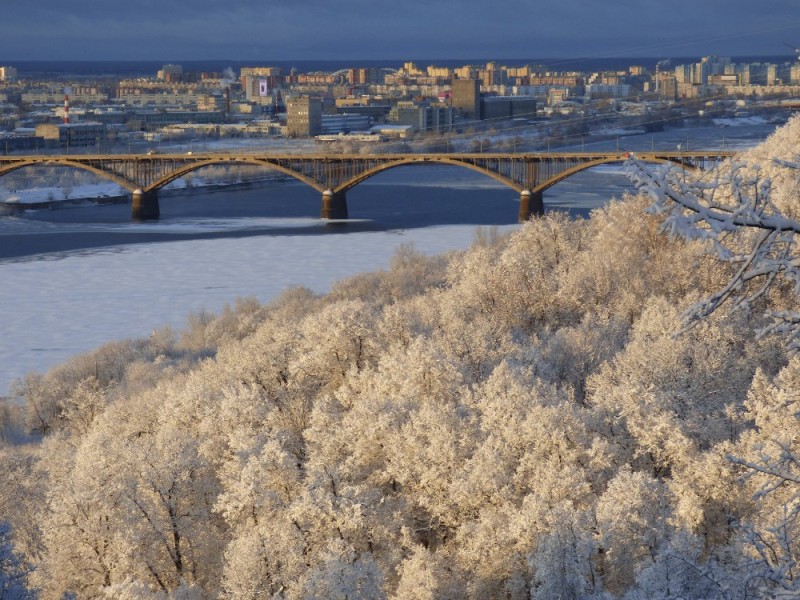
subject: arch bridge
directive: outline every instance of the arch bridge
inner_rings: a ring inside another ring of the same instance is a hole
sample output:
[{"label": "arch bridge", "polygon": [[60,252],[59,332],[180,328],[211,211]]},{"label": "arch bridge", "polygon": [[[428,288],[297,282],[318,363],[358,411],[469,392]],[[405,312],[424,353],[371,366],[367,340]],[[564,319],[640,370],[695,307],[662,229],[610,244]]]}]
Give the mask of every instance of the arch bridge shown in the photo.
[{"label": "arch bridge", "polygon": [[[623,152],[589,153],[581,152],[567,153],[393,154],[358,155],[338,154],[261,154],[231,152],[225,153],[81,155],[0,156],[0,176],[22,168],[40,166],[71,167],[91,172],[117,183],[132,193],[132,218],[137,219],[154,219],[159,217],[158,190],[184,175],[209,165],[255,165],[275,170],[303,182],[319,191],[322,196],[321,219],[347,219],[346,191],[356,185],[384,171],[400,166],[442,164],[462,167],[487,175],[520,193],[519,222],[543,213],[543,191],[576,173],[599,165],[624,162],[630,154]],[[706,169],[735,154],[731,152],[711,150],[690,152],[636,152],[637,159],[647,162],[673,163],[691,169]]]}]

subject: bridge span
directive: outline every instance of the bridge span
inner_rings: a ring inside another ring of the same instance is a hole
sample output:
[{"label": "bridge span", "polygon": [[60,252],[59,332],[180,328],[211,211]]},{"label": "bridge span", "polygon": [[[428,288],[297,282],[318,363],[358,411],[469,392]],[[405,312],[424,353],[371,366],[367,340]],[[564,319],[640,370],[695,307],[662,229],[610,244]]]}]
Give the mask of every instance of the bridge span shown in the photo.
[{"label": "bridge span", "polygon": [[[73,155],[0,156],[0,177],[18,169],[41,166],[78,168],[115,182],[132,193],[132,217],[137,220],[157,219],[159,215],[158,190],[184,175],[210,165],[255,165],[283,173],[307,184],[322,193],[321,219],[344,219],[348,217],[346,193],[350,188],[384,171],[400,166],[442,164],[462,167],[487,175],[520,193],[519,221],[523,222],[535,215],[541,215],[544,209],[543,192],[548,188],[576,173],[599,165],[623,162],[630,156],[627,152],[573,153],[388,154],[362,155],[340,154],[265,154],[238,152],[221,153]],[[646,162],[674,163],[688,169],[706,169],[735,154],[727,151],[709,150],[686,152],[636,152],[636,158]]]}]

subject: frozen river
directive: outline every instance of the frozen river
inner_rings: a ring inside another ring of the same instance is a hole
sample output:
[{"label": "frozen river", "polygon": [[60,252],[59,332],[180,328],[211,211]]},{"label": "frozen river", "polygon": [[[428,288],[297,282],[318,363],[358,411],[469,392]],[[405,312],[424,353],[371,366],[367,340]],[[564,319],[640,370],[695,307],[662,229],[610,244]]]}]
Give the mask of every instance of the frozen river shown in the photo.
[{"label": "frozen river", "polygon": [[[254,296],[263,302],[272,299],[288,286],[302,285],[323,293],[338,279],[364,271],[385,268],[398,246],[410,243],[428,255],[469,246],[478,226],[495,226],[501,231],[517,230],[518,194],[487,177],[454,166],[402,167],[379,175],[348,192],[350,222],[330,226],[319,220],[320,200],[318,193],[298,183],[279,183],[253,188],[161,197],[162,218],[156,223],[131,224],[128,205],[89,206],[0,217],[0,396],[6,393],[12,380],[30,371],[44,371],[76,354],[116,339],[147,336],[153,329],[166,325],[181,327],[189,313],[203,309],[217,311],[240,296]],[[588,152],[620,146],[627,150],[672,149],[679,143],[694,149],[724,147],[734,149],[755,145],[774,129],[769,124],[675,130],[583,145]],[[581,215],[632,188],[619,167],[606,165],[572,177],[545,192],[545,208]]]}]

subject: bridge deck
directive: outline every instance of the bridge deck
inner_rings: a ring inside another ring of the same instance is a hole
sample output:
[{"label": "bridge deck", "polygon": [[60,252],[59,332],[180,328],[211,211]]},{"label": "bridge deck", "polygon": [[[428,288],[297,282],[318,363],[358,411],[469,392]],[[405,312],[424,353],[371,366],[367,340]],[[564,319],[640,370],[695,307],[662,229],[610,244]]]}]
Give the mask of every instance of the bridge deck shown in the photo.
[{"label": "bridge deck", "polygon": [[[323,215],[346,214],[344,193],[353,186],[383,171],[405,165],[440,164],[464,167],[489,176],[514,189],[541,206],[541,193],[549,187],[578,172],[598,165],[625,161],[631,154],[627,152],[488,153],[374,154],[370,155],[317,153],[303,154],[251,152],[189,152],[181,154],[108,154],[0,156],[0,176],[21,168],[41,166],[59,166],[83,169],[113,181],[132,192],[135,198],[148,198],[157,215],[157,190],[182,176],[206,166],[232,164],[248,164],[276,170],[303,182],[323,193]],[[636,152],[636,158],[648,162],[670,162],[689,168],[706,169],[735,154],[727,151],[708,150],[685,152]],[[325,209],[325,201],[344,208],[340,209]]]}]

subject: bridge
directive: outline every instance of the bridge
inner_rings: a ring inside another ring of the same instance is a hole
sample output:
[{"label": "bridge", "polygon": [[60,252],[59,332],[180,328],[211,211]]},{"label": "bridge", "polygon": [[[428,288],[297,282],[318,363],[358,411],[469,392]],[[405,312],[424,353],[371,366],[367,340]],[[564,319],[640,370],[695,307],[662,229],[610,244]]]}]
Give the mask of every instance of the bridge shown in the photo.
[{"label": "bridge", "polygon": [[[231,152],[225,153],[150,154],[0,156],[0,176],[22,168],[39,166],[76,168],[91,172],[117,183],[132,193],[132,217],[137,220],[157,219],[159,215],[158,190],[189,173],[210,165],[255,165],[283,173],[305,183],[320,192],[322,197],[321,219],[347,219],[346,193],[350,188],[386,170],[401,166],[442,164],[462,167],[487,175],[520,193],[519,222],[527,221],[532,215],[541,215],[544,209],[543,191],[576,173],[599,165],[624,162],[630,154],[624,152],[578,153],[385,154],[365,155],[333,154],[263,154]],[[735,153],[711,150],[687,152],[636,152],[636,158],[646,162],[676,164],[688,169],[708,169]]]}]

